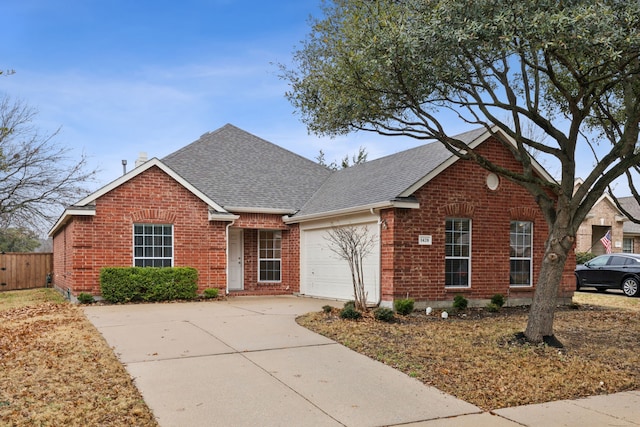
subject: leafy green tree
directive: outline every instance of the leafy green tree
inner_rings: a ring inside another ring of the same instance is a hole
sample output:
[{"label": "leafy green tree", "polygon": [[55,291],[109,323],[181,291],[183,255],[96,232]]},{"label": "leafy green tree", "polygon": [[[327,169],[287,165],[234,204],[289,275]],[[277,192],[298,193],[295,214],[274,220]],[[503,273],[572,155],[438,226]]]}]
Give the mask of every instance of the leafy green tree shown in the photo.
[{"label": "leafy green tree", "polygon": [[41,245],[41,242],[33,231],[22,228],[9,228],[0,230],[0,251],[5,252],[32,252]]},{"label": "leafy green tree", "polygon": [[[466,1],[404,0],[338,0],[324,5],[324,16],[312,22],[312,31],[295,54],[293,67],[282,67],[282,77],[292,85],[287,95],[309,130],[317,134],[334,136],[354,131],[368,131],[391,136],[403,135],[423,140],[438,140],[460,158],[474,161],[484,168],[524,187],[536,200],[548,224],[549,234],[525,333],[527,340],[537,342],[553,337],[553,322],[558,290],[567,257],[574,244],[576,231],[588,212],[613,181],[627,174],[629,184],[633,186],[630,170],[640,164],[638,141],[640,114],[640,2],[612,0],[529,1],[495,0]],[[498,165],[450,135],[444,123],[453,115],[469,125],[487,127],[510,150],[521,165],[517,170]],[[558,163],[559,182],[549,182],[536,174],[530,153],[534,151]],[[576,176],[576,153],[594,153],[594,168],[574,195],[573,183]],[[529,138],[525,128],[531,124],[548,137],[542,142]]]},{"label": "leafy green tree", "polygon": [[87,171],[85,156],[73,160],[69,155],[70,150],[54,141],[58,131],[48,134],[43,134],[32,124],[36,117],[36,111],[20,101],[14,101],[9,96],[0,96],[0,228],[27,228],[33,230],[45,231],[65,207],[86,192],[84,185],[95,176],[95,171]]},{"label": "leafy green tree", "polygon": [[368,154],[365,147],[360,147],[358,153],[353,155],[350,160],[349,155],[345,155],[339,166],[336,161],[330,163],[326,163],[325,154],[323,150],[320,150],[318,155],[315,159],[319,164],[327,167],[333,170],[343,169],[355,165],[361,164],[367,161]]}]

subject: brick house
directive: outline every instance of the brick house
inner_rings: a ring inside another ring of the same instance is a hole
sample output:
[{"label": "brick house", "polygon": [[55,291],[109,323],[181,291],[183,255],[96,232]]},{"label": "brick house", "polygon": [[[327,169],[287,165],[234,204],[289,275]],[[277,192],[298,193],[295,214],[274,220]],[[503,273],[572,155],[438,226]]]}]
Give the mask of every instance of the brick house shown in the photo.
[{"label": "brick house", "polygon": [[[606,250],[600,239],[610,230],[612,243],[611,253],[635,253],[640,251],[640,225],[630,220],[624,214],[616,205],[612,197],[605,192],[594,205],[580,226],[576,238],[576,252],[590,252],[596,255],[604,254]],[[635,218],[640,218],[640,206],[633,196],[617,198],[623,208]],[[582,180],[577,179],[574,185],[576,189],[582,184]]]},{"label": "brick house", "polygon": [[[54,286],[75,295],[84,292],[99,295],[99,270],[108,266],[192,266],[199,271],[199,291],[212,286],[232,295],[296,294],[345,300],[353,298],[350,270],[345,261],[338,259],[327,240],[327,233],[334,228],[350,226],[370,234],[377,244],[363,263],[369,303],[390,306],[396,298],[412,297],[421,305],[448,305],[456,293],[480,304],[499,292],[514,302],[529,302],[533,294],[548,228],[532,197],[517,185],[485,171],[473,163],[456,158],[440,143],[432,143],[335,172],[228,124],[160,160],[153,158],[65,210],[50,232],[54,242]],[[502,166],[516,170],[520,167],[509,151],[483,128],[457,136]],[[571,259],[564,274],[559,297],[571,298],[575,285]],[[542,177],[551,179],[542,168],[537,169]]]},{"label": "brick house", "polygon": [[[629,220],[623,223],[623,252],[632,253],[636,253],[640,252],[640,224]],[[622,206],[633,218],[640,219],[640,205],[636,199],[632,196],[619,198],[619,201]]]}]

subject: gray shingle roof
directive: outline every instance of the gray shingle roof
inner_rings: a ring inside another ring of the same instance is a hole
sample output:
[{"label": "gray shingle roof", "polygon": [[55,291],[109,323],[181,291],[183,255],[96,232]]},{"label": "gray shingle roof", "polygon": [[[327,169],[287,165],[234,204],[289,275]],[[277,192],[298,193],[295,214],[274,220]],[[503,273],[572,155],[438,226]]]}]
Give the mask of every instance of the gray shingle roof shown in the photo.
[{"label": "gray shingle roof", "polygon": [[[623,208],[636,219],[640,220],[640,206],[633,196],[628,197],[620,198],[618,200]],[[631,221],[625,221],[623,224],[623,233],[640,234],[640,224],[635,223]]]},{"label": "gray shingle roof", "polygon": [[300,209],[303,205],[331,173],[329,169],[240,129],[232,125],[228,124],[217,130],[204,134],[196,141],[162,159],[165,164],[214,201],[223,207],[278,209],[293,212]]},{"label": "gray shingle roof", "polygon": [[[329,177],[296,216],[311,215],[390,201],[399,197],[403,192],[422,179],[447,160],[453,156],[440,142],[431,143],[337,171]],[[487,131],[484,127],[455,136],[460,140],[469,143],[475,140]]]},{"label": "gray shingle roof", "polygon": [[[298,211],[297,216],[318,214],[393,201],[453,156],[441,143],[435,142],[334,172],[311,161],[229,124],[217,130],[203,135],[200,139],[165,157],[162,162],[199,190],[224,208],[271,209],[293,212]],[[484,127],[455,136],[460,140],[470,143],[486,132]]]}]

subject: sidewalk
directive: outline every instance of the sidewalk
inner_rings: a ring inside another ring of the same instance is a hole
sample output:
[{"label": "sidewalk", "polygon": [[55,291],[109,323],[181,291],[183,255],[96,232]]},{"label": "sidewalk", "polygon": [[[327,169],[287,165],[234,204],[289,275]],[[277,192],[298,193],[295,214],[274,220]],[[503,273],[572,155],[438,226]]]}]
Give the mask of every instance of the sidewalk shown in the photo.
[{"label": "sidewalk", "polygon": [[375,426],[400,425],[433,427],[438,426],[640,426],[640,391],[498,410],[493,414],[484,412],[475,406],[427,386],[390,367],[370,359],[297,325],[294,319],[299,314],[319,310],[325,304],[341,305],[337,302],[295,297],[240,297],[218,302],[87,307],[85,311],[90,321],[98,328],[130,373],[161,426]]}]

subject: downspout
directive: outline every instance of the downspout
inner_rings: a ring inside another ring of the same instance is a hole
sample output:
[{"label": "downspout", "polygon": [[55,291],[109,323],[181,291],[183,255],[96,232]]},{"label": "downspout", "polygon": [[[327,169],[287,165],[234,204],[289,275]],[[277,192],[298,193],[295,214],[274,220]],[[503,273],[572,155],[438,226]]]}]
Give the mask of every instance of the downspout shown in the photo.
[{"label": "downspout", "polygon": [[[381,262],[382,256],[382,222],[378,211],[377,217],[378,217],[377,223],[378,227],[378,233],[379,239],[378,244],[379,248],[378,253],[378,267],[379,265],[378,274],[378,286],[373,288],[377,290],[377,296],[374,298],[377,300],[375,305],[379,308],[381,301],[381,290],[382,268]],[[370,208],[371,214],[375,216],[374,208]]]},{"label": "downspout", "polygon": [[229,283],[229,230],[231,226],[235,223],[235,220],[231,220],[231,222],[225,227],[226,229],[226,247],[225,251],[226,261],[225,265],[226,277],[226,290],[225,295],[229,295],[229,287],[228,289]]}]

